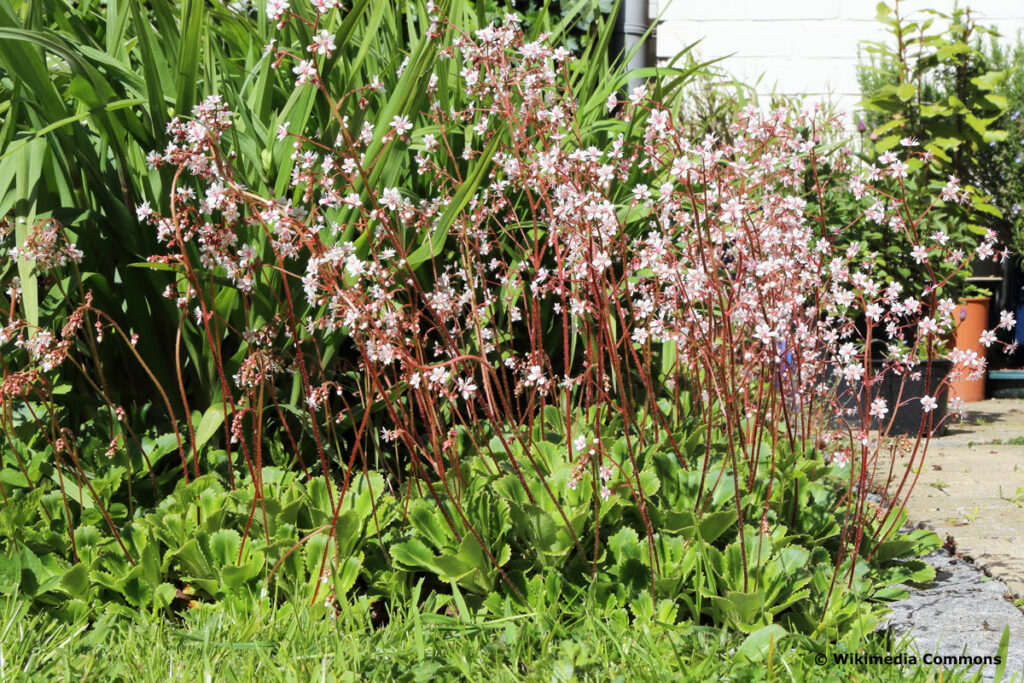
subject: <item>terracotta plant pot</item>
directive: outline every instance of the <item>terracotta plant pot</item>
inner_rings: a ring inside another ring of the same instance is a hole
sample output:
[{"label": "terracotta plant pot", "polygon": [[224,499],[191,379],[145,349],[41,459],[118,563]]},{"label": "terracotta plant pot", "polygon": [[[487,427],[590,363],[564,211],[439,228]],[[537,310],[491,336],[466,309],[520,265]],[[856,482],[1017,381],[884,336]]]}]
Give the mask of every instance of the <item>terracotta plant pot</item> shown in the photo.
[{"label": "terracotta plant pot", "polygon": [[[987,349],[980,343],[980,337],[987,327],[989,317],[990,297],[971,297],[961,299],[957,307],[956,315],[959,321],[954,333],[954,342],[957,349],[976,352],[980,357],[985,357]],[[974,380],[959,379],[951,381],[951,389],[965,402],[977,402],[985,399],[985,376]]]}]

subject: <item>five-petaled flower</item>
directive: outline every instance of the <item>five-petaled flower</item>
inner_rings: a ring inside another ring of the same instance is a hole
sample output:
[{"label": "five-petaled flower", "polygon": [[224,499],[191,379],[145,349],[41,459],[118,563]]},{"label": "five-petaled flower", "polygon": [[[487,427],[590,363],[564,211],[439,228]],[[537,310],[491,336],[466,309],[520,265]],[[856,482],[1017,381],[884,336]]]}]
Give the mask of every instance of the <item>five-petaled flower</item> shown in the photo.
[{"label": "five-petaled flower", "polygon": [[293,69],[293,73],[297,74],[296,86],[298,86],[314,82],[316,77],[316,67],[311,60],[300,60],[298,64]]},{"label": "five-petaled flower", "polygon": [[321,30],[318,34],[314,35],[312,42],[307,48],[307,50],[316,54],[328,57],[331,57],[336,48],[335,41],[335,36],[326,30]]},{"label": "five-petaled flower", "polygon": [[395,115],[389,125],[398,135],[402,135],[407,132],[412,130],[413,125],[407,116],[401,115]]}]

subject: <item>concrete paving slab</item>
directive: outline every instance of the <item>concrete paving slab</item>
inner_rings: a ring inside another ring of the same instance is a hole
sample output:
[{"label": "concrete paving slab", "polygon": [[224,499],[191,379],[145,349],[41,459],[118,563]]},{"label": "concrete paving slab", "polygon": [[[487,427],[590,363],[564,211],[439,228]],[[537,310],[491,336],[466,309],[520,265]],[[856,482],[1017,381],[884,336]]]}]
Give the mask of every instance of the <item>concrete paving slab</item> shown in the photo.
[{"label": "concrete paving slab", "polygon": [[[952,425],[944,436],[933,438],[923,461],[913,463],[917,484],[907,502],[908,524],[934,530],[943,538],[952,537],[956,555],[940,550],[924,559],[936,567],[936,578],[930,585],[908,587],[910,598],[893,604],[889,625],[896,633],[907,635],[920,653],[983,656],[996,654],[1004,627],[1011,629],[1007,674],[1020,673],[1024,664],[1024,614],[1021,610],[1024,594],[1024,399],[1002,399],[969,404],[967,419]],[[910,459],[899,455],[894,466],[900,477]],[[887,472],[891,464],[884,453],[877,470]],[[981,667],[985,680],[991,680],[996,666]],[[884,477],[875,476],[875,485],[884,484]]]},{"label": "concrete paving slab", "polygon": [[[978,565],[1005,582],[1013,594],[1024,597],[1024,399],[1000,399],[968,404],[968,417],[962,422],[953,424],[944,436],[933,438],[923,461],[915,464],[915,471],[920,470],[916,486],[906,505],[910,522],[935,530],[941,537],[952,536],[960,554],[973,558]],[[901,473],[909,460],[908,456],[897,456],[896,470]],[[879,470],[889,470],[888,453],[882,455]]]}]

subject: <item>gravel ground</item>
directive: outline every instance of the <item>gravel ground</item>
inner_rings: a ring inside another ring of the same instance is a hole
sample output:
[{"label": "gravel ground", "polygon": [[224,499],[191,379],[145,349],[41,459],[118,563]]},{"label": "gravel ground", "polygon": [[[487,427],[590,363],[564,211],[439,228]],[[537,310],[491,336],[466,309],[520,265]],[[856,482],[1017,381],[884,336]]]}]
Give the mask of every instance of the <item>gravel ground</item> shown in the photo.
[{"label": "gravel ground", "polygon": [[[906,587],[910,594],[908,599],[890,604],[893,612],[882,627],[890,627],[897,636],[909,636],[920,657],[928,653],[945,657],[966,654],[973,657],[995,656],[997,652],[1004,628],[1010,626],[1010,639],[1005,672],[1007,681],[1015,674],[1021,680],[1024,669],[1024,614],[1008,597],[1011,591],[1003,582],[989,577],[967,559],[950,555],[946,550],[939,550],[921,559],[936,567],[936,579],[928,585]],[[993,681],[995,665],[981,666],[984,681]]]}]

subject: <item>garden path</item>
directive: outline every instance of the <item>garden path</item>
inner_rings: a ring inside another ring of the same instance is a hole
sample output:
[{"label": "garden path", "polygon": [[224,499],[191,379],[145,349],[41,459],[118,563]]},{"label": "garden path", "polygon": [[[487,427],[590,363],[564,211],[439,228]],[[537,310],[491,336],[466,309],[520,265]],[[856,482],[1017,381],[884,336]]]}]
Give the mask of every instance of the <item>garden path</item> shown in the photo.
[{"label": "garden path", "polygon": [[[1024,614],[1021,610],[1024,593],[1024,400],[1006,399],[968,404],[968,416],[963,422],[952,424],[945,435],[932,440],[917,485],[908,503],[908,525],[934,529],[942,538],[953,537],[944,550],[936,551],[925,559],[937,569],[936,580],[925,586],[909,587],[909,599],[892,604],[893,613],[887,623],[898,634],[908,634],[920,653],[983,656],[996,654],[1004,627],[1011,629],[1007,672],[1020,674],[1024,665]],[[985,681],[993,681],[994,665],[980,667]]]},{"label": "garden path", "polygon": [[963,422],[951,424],[945,436],[932,439],[916,486],[908,503],[909,523],[933,529],[945,540],[948,535],[954,539],[957,554],[972,558],[978,566],[1005,582],[1017,597],[1024,596],[1024,399],[997,399],[968,404],[968,416]]}]

